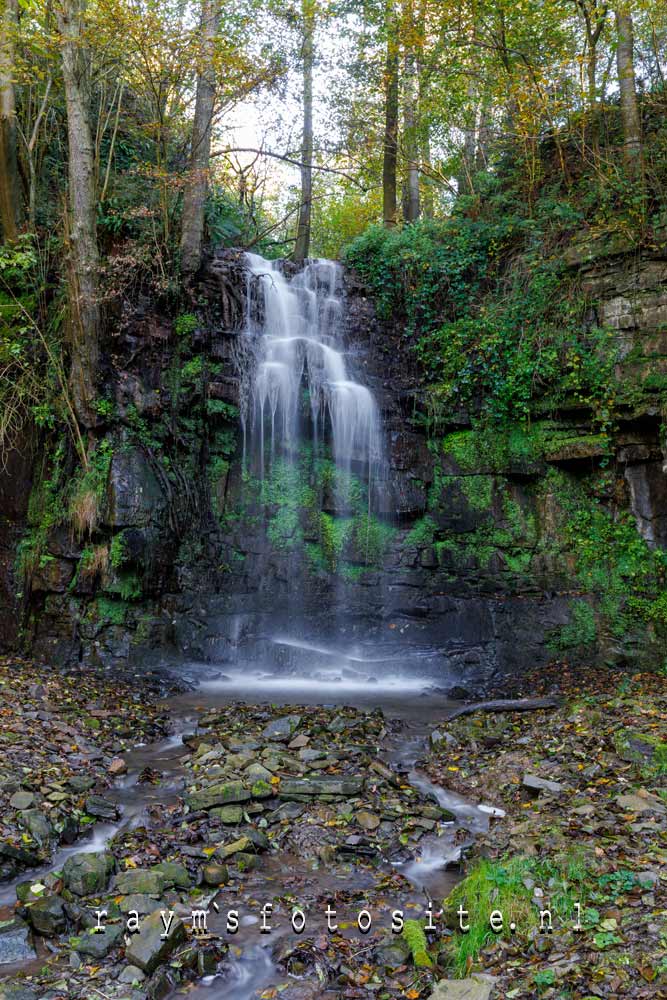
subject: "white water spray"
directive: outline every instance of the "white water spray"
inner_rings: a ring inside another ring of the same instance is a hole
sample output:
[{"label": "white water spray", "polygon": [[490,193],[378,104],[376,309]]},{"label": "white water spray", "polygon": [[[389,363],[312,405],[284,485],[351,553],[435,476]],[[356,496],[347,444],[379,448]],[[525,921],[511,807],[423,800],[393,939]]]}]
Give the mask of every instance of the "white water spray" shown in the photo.
[{"label": "white water spray", "polygon": [[282,272],[280,263],[249,253],[246,258],[248,268],[246,336],[250,338],[253,364],[243,413],[244,441],[249,426],[261,476],[278,455],[295,458],[309,422],[316,456],[324,442],[330,440],[333,457],[339,470],[349,474],[353,468],[362,472],[370,483],[381,454],[380,420],[377,405],[369,389],[351,379],[341,348],[343,307],[340,266],[334,262],[320,259],[310,261],[289,281]]}]

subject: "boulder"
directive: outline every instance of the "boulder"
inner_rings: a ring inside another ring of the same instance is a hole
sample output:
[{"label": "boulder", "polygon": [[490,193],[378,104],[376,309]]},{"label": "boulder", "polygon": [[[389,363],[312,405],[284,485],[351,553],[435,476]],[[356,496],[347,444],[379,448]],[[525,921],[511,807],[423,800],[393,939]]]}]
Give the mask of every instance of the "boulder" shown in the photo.
[{"label": "boulder", "polygon": [[159,911],[142,920],[140,932],[134,936],[126,950],[126,958],[128,962],[150,975],[163,963],[167,960],[176,947],[186,939],[186,931],[183,922],[174,916],[165,937],[165,925],[162,918],[163,912],[168,923],[169,918],[165,911]]},{"label": "boulder", "polygon": [[267,740],[279,742],[286,742],[290,740],[300,723],[301,719],[300,715],[290,715],[272,721],[263,729],[262,736]]},{"label": "boulder", "polygon": [[45,895],[36,900],[28,909],[28,918],[34,930],[43,936],[53,937],[65,932],[67,923],[63,900],[57,895]]},{"label": "boulder", "polygon": [[76,951],[80,954],[86,955],[96,959],[101,959],[122,939],[123,927],[119,924],[107,925],[103,932],[93,928],[81,936],[76,945]]},{"label": "boulder", "polygon": [[165,875],[156,869],[132,869],[116,875],[114,882],[114,890],[120,895],[143,894],[158,897],[163,893],[165,886]]},{"label": "boulder", "polygon": [[65,862],[62,874],[65,886],[76,895],[82,896],[98,892],[104,891],[115,866],[114,856],[108,852],[92,853],[79,852],[73,855]]},{"label": "boulder", "polygon": [[252,793],[239,781],[228,782],[211,785],[188,795],[186,801],[192,811],[209,809],[215,806],[244,802],[250,800]]},{"label": "boulder", "polygon": [[[17,918],[0,922],[0,965],[10,964],[29,961],[37,957],[29,941],[29,929],[27,923]],[[1,987],[0,989],[0,999],[3,995]]]},{"label": "boulder", "polygon": [[192,879],[189,873],[185,867],[177,862],[169,861],[165,861],[155,866],[153,870],[163,874],[166,888],[174,887],[187,889],[191,887],[192,883]]}]

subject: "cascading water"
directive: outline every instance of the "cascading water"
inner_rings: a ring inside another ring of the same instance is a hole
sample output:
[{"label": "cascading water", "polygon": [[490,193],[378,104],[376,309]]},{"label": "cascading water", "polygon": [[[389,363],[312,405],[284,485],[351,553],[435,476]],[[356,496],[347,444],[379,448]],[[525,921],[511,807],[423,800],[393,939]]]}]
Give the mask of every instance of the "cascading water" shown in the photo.
[{"label": "cascading water", "polygon": [[343,483],[352,470],[358,471],[370,485],[378,470],[382,450],[379,411],[371,391],[350,377],[341,347],[343,311],[341,267],[333,261],[318,259],[307,262],[302,270],[288,280],[279,263],[248,253],[246,328],[252,362],[246,369],[245,406],[242,410],[244,442],[251,441],[250,459],[261,476],[279,454],[289,460],[296,457],[301,443],[311,437],[316,457],[328,441]]}]

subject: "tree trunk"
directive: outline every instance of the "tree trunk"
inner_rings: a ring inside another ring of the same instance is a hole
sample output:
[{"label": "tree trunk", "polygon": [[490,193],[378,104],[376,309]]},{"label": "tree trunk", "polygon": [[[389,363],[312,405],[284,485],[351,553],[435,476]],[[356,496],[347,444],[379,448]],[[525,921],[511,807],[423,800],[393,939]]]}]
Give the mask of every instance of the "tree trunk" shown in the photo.
[{"label": "tree trunk", "polygon": [[617,67],[620,95],[620,102],[624,141],[624,155],[631,177],[638,178],[641,173],[641,159],[642,151],[640,118],[637,98],[633,54],[633,20],[629,9],[625,4],[616,8],[617,46]]},{"label": "tree trunk", "polygon": [[69,319],[72,359],[70,379],[77,418],[86,426],[93,426],[97,419],[92,406],[95,395],[95,382],[99,358],[100,313],[99,292],[99,258],[96,229],[95,161],[88,114],[87,77],[82,39],[86,0],[62,0],[57,15],[58,28],[61,38],[62,69],[67,111],[69,203],[68,239],[69,245]]},{"label": "tree trunk", "polygon": [[405,58],[405,77],[404,144],[407,163],[407,181],[405,207],[405,221],[410,222],[417,220],[420,214],[419,169],[419,160],[417,126],[417,66],[414,52],[408,51]]},{"label": "tree trunk", "polygon": [[466,119],[464,127],[464,137],[462,153],[462,166],[461,173],[457,181],[458,192],[460,195],[467,194],[474,194],[473,176],[476,171],[476,161],[478,130],[479,108],[477,97],[477,90],[474,79],[470,78],[467,85],[466,92],[468,104]]},{"label": "tree trunk", "polygon": [[220,15],[219,0],[202,0],[200,69],[198,74],[189,171],[184,194],[181,241],[181,266],[183,274],[190,276],[196,272],[200,264],[205,220],[205,209],[210,159],[211,138],[216,92],[216,80],[214,56],[215,39],[218,32]]},{"label": "tree trunk", "polygon": [[395,227],[397,221],[397,175],[399,96],[399,59],[395,18],[392,0],[387,1],[385,19],[387,38],[385,73],[385,125],[383,151],[383,219],[385,228]]},{"label": "tree trunk", "polygon": [[313,136],[313,73],[314,51],[315,0],[302,0],[303,36],[303,135],[301,157],[301,197],[298,217],[297,234],[293,257],[296,262],[301,262],[308,256],[310,243],[311,227]]},{"label": "tree trunk", "polygon": [[0,26],[0,221],[4,240],[8,242],[15,240],[20,219],[20,197],[17,156],[17,134],[14,83],[14,64],[15,34],[17,27],[17,0],[4,0],[5,5]]}]

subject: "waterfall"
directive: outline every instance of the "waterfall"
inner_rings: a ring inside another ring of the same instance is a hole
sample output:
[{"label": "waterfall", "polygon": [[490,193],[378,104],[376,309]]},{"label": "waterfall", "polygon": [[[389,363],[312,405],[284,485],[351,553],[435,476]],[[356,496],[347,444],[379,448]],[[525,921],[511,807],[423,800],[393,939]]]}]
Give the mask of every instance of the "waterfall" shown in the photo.
[{"label": "waterfall", "polygon": [[246,367],[247,385],[242,393],[242,415],[244,442],[251,440],[251,460],[262,477],[278,455],[289,460],[297,457],[300,445],[310,435],[316,457],[328,442],[337,468],[349,474],[353,469],[361,472],[370,484],[381,457],[381,439],[378,407],[370,390],[350,377],[342,348],[343,319],[342,270],[336,262],[322,259],[311,260],[289,280],[282,271],[281,263],[247,252],[246,320],[245,335],[252,364]]}]

